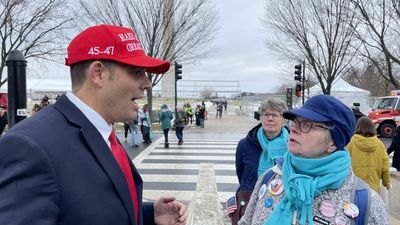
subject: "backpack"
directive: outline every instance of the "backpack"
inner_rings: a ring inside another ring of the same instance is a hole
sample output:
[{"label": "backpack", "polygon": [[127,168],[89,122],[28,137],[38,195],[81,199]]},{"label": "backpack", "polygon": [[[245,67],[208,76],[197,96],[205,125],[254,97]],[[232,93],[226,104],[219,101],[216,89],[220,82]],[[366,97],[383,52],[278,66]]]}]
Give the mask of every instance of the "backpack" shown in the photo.
[{"label": "backpack", "polygon": [[[352,204],[353,203],[358,207],[359,211],[359,215],[353,220],[351,220],[351,225],[368,225],[368,218],[370,214],[371,194],[369,187],[369,185],[359,178],[355,176],[355,182],[352,191],[350,199]],[[277,173],[271,169],[270,169],[263,178],[262,183],[267,185],[275,176]],[[232,214],[232,205],[237,205],[236,200],[236,195],[227,200],[227,208]]]}]

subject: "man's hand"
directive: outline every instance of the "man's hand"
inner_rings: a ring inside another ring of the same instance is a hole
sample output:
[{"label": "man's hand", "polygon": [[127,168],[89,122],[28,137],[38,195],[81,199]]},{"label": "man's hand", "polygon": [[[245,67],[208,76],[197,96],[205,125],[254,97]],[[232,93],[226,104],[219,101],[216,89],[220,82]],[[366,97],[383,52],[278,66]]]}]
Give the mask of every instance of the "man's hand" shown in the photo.
[{"label": "man's hand", "polygon": [[188,216],[186,206],[182,203],[178,201],[175,200],[175,197],[162,197],[156,201],[154,205],[154,215],[155,223],[159,225],[185,225]]}]

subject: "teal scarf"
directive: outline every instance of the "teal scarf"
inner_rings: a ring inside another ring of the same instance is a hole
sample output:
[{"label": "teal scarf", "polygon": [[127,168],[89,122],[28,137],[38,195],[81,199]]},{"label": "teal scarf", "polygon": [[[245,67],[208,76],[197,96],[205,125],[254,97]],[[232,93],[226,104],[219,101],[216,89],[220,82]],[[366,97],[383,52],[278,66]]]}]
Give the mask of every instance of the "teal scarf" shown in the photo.
[{"label": "teal scarf", "polygon": [[283,158],[287,151],[288,143],[287,144],[288,136],[288,132],[286,128],[282,128],[281,130],[281,134],[273,140],[269,141],[265,136],[263,127],[262,126],[258,129],[257,136],[258,140],[263,150],[260,157],[258,169],[258,177],[259,177],[268,169],[274,166],[274,160],[279,158]]},{"label": "teal scarf", "polygon": [[295,209],[297,213],[300,224],[304,225],[308,221],[309,225],[313,225],[312,209],[314,198],[319,195],[323,191],[330,189],[333,190],[338,189],[342,185],[349,174],[350,170],[349,170],[351,161],[348,151],[344,150],[338,150],[325,157],[316,159],[310,158],[304,158],[298,157],[289,152],[285,157],[282,176],[285,189],[285,195],[279,204],[275,208],[269,218],[265,221],[264,225],[273,225],[277,224],[290,225],[292,221],[292,216]]}]

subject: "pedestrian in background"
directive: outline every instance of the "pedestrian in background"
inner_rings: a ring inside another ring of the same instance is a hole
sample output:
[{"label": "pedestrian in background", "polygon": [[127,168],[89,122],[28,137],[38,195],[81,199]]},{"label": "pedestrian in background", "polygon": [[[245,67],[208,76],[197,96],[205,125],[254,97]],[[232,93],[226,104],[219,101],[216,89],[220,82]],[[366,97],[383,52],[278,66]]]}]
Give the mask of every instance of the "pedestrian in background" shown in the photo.
[{"label": "pedestrian in background", "polygon": [[135,147],[135,148],[139,147],[139,127],[138,129],[139,123],[139,113],[137,113],[134,119],[129,123],[130,127],[130,147]]},{"label": "pedestrian in background", "polygon": [[204,106],[202,105],[201,105],[198,111],[199,125],[202,129],[203,128],[205,127],[204,123],[205,124],[206,111]]},{"label": "pedestrian in background", "polygon": [[226,99],[225,99],[223,103],[225,115],[227,112],[227,107],[228,103]]},{"label": "pedestrian in background", "polygon": [[164,103],[161,107],[160,117],[161,127],[163,131],[165,140],[164,145],[165,148],[169,148],[168,134],[171,127],[171,120],[173,119],[173,115],[169,107],[165,104]]},{"label": "pedestrian in background", "polygon": [[390,146],[387,150],[388,155],[390,155],[393,151],[394,153],[392,160],[392,167],[396,168],[397,171],[400,171],[400,116],[396,116],[398,117],[395,117],[396,129],[394,136],[392,138],[392,142]]},{"label": "pedestrian in background", "polygon": [[374,190],[379,193],[381,182],[389,191],[390,185],[389,160],[384,144],[376,135],[376,130],[372,121],[366,117],[362,117],[358,119],[355,133],[351,139],[350,143],[346,147],[350,154],[351,160],[352,168],[356,176],[364,180]]},{"label": "pedestrian in background", "polygon": [[200,121],[200,111],[201,105],[198,104],[196,107],[195,112],[196,126],[201,126]]},{"label": "pedestrian in background", "polygon": [[222,101],[218,101],[217,103],[216,110],[216,119],[219,119],[217,118],[221,119],[222,117],[223,108]]},{"label": "pedestrian in background", "polygon": [[135,117],[139,107],[136,101],[144,96],[144,91],[152,87],[151,81],[147,78],[146,73],[162,74],[168,71],[170,66],[168,62],[147,56],[132,29],[113,25],[97,25],[84,30],[73,39],[67,49],[66,65],[70,66],[72,92],[62,95],[57,102],[44,108],[36,115],[23,120],[14,126],[0,140],[0,223],[10,225],[75,225],[79,224],[112,225],[145,225],[149,224],[166,225],[176,224],[181,225],[186,223],[187,213],[185,205],[171,197],[162,197],[154,203],[142,201],[143,183],[142,178],[113,131],[112,124],[131,120]]},{"label": "pedestrian in background", "polygon": [[124,142],[128,142],[127,141],[128,134],[130,130],[130,127],[129,123],[131,122],[123,122],[124,132]]},{"label": "pedestrian in background", "polygon": [[32,116],[36,114],[40,109],[40,108],[39,104],[35,103],[32,109],[31,114]]},{"label": "pedestrian in background", "polygon": [[[244,216],[239,220],[239,225],[249,225],[262,224],[266,225],[319,224],[354,224],[356,220],[365,220],[365,224],[376,224],[385,225],[389,224],[389,220],[387,208],[378,194],[369,188],[367,184],[355,176],[351,168],[351,157],[345,147],[349,142],[355,130],[355,119],[351,109],[334,97],[327,95],[319,95],[310,98],[301,108],[285,111],[282,116],[289,121],[290,132],[288,140],[288,152],[284,158],[283,166],[279,163],[259,177]],[[353,200],[357,189],[366,196],[358,199],[359,203],[364,202],[360,205]],[[267,175],[271,175],[268,180]]]},{"label": "pedestrian in background", "polygon": [[141,130],[143,139],[143,143],[148,144],[152,143],[150,136],[151,121],[150,120],[149,109],[147,104],[145,104],[142,109],[142,111],[139,111],[139,118],[141,122]]},{"label": "pedestrian in background", "polygon": [[286,104],[283,100],[276,98],[268,98],[260,105],[261,119],[261,123],[250,130],[245,138],[239,141],[236,151],[236,172],[239,182],[239,186],[236,192],[237,210],[231,216],[232,220],[232,224],[237,224],[237,221],[243,216],[258,177],[262,175],[267,170],[275,165],[278,161],[282,161],[285,153],[287,152],[288,130],[284,127],[285,123],[282,113],[287,109]]},{"label": "pedestrian in background", "polygon": [[353,112],[356,122],[358,122],[358,121],[361,117],[365,116],[360,110],[360,103],[353,103],[353,104],[351,108]]},{"label": "pedestrian in background", "polygon": [[39,105],[40,107],[38,108],[42,109],[50,105],[50,103],[49,98],[46,94],[42,99]]},{"label": "pedestrian in background", "polygon": [[186,115],[184,111],[181,107],[177,107],[176,112],[174,123],[176,136],[178,140],[178,145],[182,145],[184,143],[183,138],[183,131],[187,121]]},{"label": "pedestrian in background", "polygon": [[6,107],[5,105],[1,105],[0,103],[0,137],[4,131],[7,124],[8,124],[8,120],[7,116]]},{"label": "pedestrian in background", "polygon": [[193,111],[192,107],[190,103],[186,103],[184,106],[184,110],[187,118],[188,118],[188,122],[189,124],[189,120],[191,125],[192,124],[193,118]]}]

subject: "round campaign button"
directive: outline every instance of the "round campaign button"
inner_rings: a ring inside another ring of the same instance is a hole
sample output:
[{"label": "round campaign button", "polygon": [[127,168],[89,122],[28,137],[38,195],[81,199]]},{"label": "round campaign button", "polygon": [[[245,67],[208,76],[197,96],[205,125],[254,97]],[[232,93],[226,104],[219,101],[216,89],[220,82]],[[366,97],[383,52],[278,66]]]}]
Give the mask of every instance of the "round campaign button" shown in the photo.
[{"label": "round campaign button", "polygon": [[336,214],[336,208],[335,204],[331,201],[327,200],[324,200],[320,202],[318,209],[321,214],[326,217],[330,218],[335,216]]},{"label": "round campaign button", "polygon": [[267,208],[271,207],[273,203],[273,199],[269,197],[269,199],[268,197],[265,201],[265,207]]},{"label": "round campaign button", "polygon": [[343,205],[343,210],[345,215],[349,217],[354,219],[355,218],[359,215],[359,210],[357,206],[352,203],[347,203],[346,201]]},{"label": "round campaign button", "polygon": [[268,187],[269,192],[273,195],[278,195],[282,193],[284,189],[283,184],[283,183],[282,179],[278,178],[274,178],[276,179],[273,179],[270,183]]},{"label": "round campaign button", "polygon": [[240,205],[243,206],[247,203],[244,201],[240,201]]},{"label": "round campaign button", "polygon": [[346,220],[343,216],[339,216],[335,218],[335,224],[338,225],[346,225]]},{"label": "round campaign button", "polygon": [[266,184],[263,184],[260,188],[258,194],[258,199],[260,199],[265,195],[266,191]]}]

